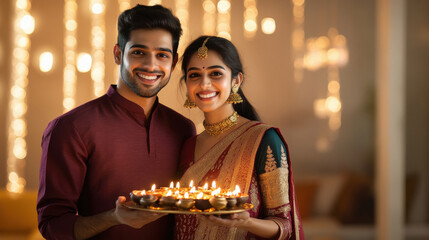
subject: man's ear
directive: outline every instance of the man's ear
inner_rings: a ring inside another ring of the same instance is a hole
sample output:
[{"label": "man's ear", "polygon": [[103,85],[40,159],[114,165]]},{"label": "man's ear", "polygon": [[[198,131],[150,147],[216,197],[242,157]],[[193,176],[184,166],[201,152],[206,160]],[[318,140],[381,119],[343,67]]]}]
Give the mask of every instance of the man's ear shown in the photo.
[{"label": "man's ear", "polygon": [[114,49],[113,47],[114,62],[118,65],[122,64],[121,63],[122,52],[118,44],[115,44]]},{"label": "man's ear", "polygon": [[178,54],[177,52],[174,56],[172,66],[172,71],[173,71],[178,61]]},{"label": "man's ear", "polygon": [[243,81],[244,77],[242,73],[240,71],[235,78],[234,78],[232,82],[232,86],[237,85],[240,87]]}]

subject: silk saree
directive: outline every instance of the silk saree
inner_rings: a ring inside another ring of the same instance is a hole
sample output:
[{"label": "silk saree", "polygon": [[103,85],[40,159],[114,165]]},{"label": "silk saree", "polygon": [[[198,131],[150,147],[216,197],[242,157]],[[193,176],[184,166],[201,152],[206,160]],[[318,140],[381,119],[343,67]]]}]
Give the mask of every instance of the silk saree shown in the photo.
[{"label": "silk saree", "polygon": [[[277,239],[293,239],[300,240],[304,239],[298,208],[296,201],[291,166],[286,143],[279,130],[259,122],[249,121],[230,133],[215,145],[199,159],[194,159],[196,137],[192,137],[186,142],[182,151],[180,169],[183,174],[179,182],[185,183],[193,180],[196,185],[202,186],[215,180],[218,187],[225,189],[234,189],[237,184],[242,192],[249,194],[249,201],[254,207],[249,210],[250,217],[273,220],[278,226],[280,230]],[[203,222],[199,222],[195,215],[176,215],[175,238],[183,240],[188,239],[261,239],[256,236],[240,228],[228,227],[210,226]]]}]

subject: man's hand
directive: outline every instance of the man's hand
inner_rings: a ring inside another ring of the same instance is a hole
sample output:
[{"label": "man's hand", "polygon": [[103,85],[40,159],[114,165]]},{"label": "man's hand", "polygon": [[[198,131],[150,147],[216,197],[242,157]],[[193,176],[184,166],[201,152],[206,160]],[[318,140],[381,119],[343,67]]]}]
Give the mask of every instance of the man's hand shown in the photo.
[{"label": "man's hand", "polygon": [[156,220],[163,216],[167,215],[166,214],[162,214],[147,212],[136,210],[130,209],[121,205],[126,202],[126,198],[123,196],[119,196],[116,202],[116,208],[114,212],[114,214],[116,218],[120,224],[124,224],[137,229],[142,227],[147,224]]},{"label": "man's hand", "polygon": [[124,224],[137,229],[142,227],[145,225],[158,219],[167,214],[160,214],[141,211],[127,208],[122,205],[127,199],[123,196],[119,196],[116,202],[116,208],[93,216],[83,217],[79,217],[76,221],[74,227],[74,235],[76,240],[87,239],[96,235],[106,230],[111,227],[122,224]]}]

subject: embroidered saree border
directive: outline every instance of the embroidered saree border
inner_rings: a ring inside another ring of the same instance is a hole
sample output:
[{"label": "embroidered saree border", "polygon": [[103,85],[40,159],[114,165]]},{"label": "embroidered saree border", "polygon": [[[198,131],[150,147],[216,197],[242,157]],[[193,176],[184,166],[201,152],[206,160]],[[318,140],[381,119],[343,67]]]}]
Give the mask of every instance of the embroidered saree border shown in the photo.
[{"label": "embroidered saree border", "polygon": [[[214,168],[218,161],[222,161],[222,166],[219,170],[219,174],[216,180],[219,187],[232,189],[237,185],[241,186],[241,191],[245,193],[249,193],[254,166],[255,156],[261,140],[266,130],[270,128],[269,126],[255,122],[247,122],[235,131],[224,137],[219,143],[214,146],[191,166],[182,177],[181,182],[188,182],[191,180],[198,184],[203,184],[202,181],[207,173]],[[195,239],[217,239],[221,237],[227,236],[227,239],[244,239],[248,231],[236,228],[216,227],[210,226],[203,222],[200,222],[195,233]]]},{"label": "embroidered saree border", "polygon": [[[211,170],[221,157],[226,157],[222,161],[222,165],[218,176],[219,182],[218,186],[225,188],[233,188],[237,184],[245,187],[240,191],[248,193],[249,191],[254,164],[255,156],[261,140],[265,132],[271,126],[255,122],[249,122],[244,124],[224,138],[198,160],[186,171],[181,180],[183,182],[188,182],[193,179],[195,183],[200,184],[207,172]],[[283,171],[287,170],[289,173],[289,185],[281,188],[284,189],[290,189],[288,203],[290,200],[290,206],[293,210],[292,216],[293,220],[294,236],[291,238],[297,240],[304,239],[301,223],[296,203],[295,191],[293,183],[293,174],[292,176],[288,147],[284,139],[279,130],[275,128],[286,147],[286,161],[289,165],[285,168],[282,160],[282,166],[279,171]],[[216,239],[223,236],[228,232],[228,239],[235,239],[238,237],[244,238],[246,232],[240,229],[232,228],[225,232],[224,227],[218,227],[208,226],[200,222],[195,233],[195,239]],[[283,198],[282,202],[287,201]],[[233,176],[232,179],[227,176]],[[272,178],[267,176],[267,179]]]}]

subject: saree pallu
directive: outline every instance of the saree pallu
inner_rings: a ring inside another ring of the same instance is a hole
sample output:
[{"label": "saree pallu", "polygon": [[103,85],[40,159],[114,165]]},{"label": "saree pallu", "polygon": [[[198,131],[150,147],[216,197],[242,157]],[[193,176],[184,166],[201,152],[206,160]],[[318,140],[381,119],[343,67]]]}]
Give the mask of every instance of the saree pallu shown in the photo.
[{"label": "saree pallu", "polygon": [[[266,173],[257,175],[254,168],[256,155],[265,132],[273,127],[257,122],[249,121],[227,135],[200,158],[194,160],[195,137],[186,143],[182,152],[181,167],[184,173],[180,181],[184,183],[192,181],[200,186],[215,180],[218,187],[225,189],[234,189],[237,184],[243,193],[247,193],[254,207],[249,210],[250,217],[273,220],[281,229],[278,239],[293,239],[302,240],[304,237],[296,201],[291,167],[286,144],[278,129],[275,129],[286,149],[282,158],[282,165],[278,168],[274,167]],[[240,228],[212,226],[198,221],[195,215],[176,215],[176,239],[258,239],[254,235]]]}]

